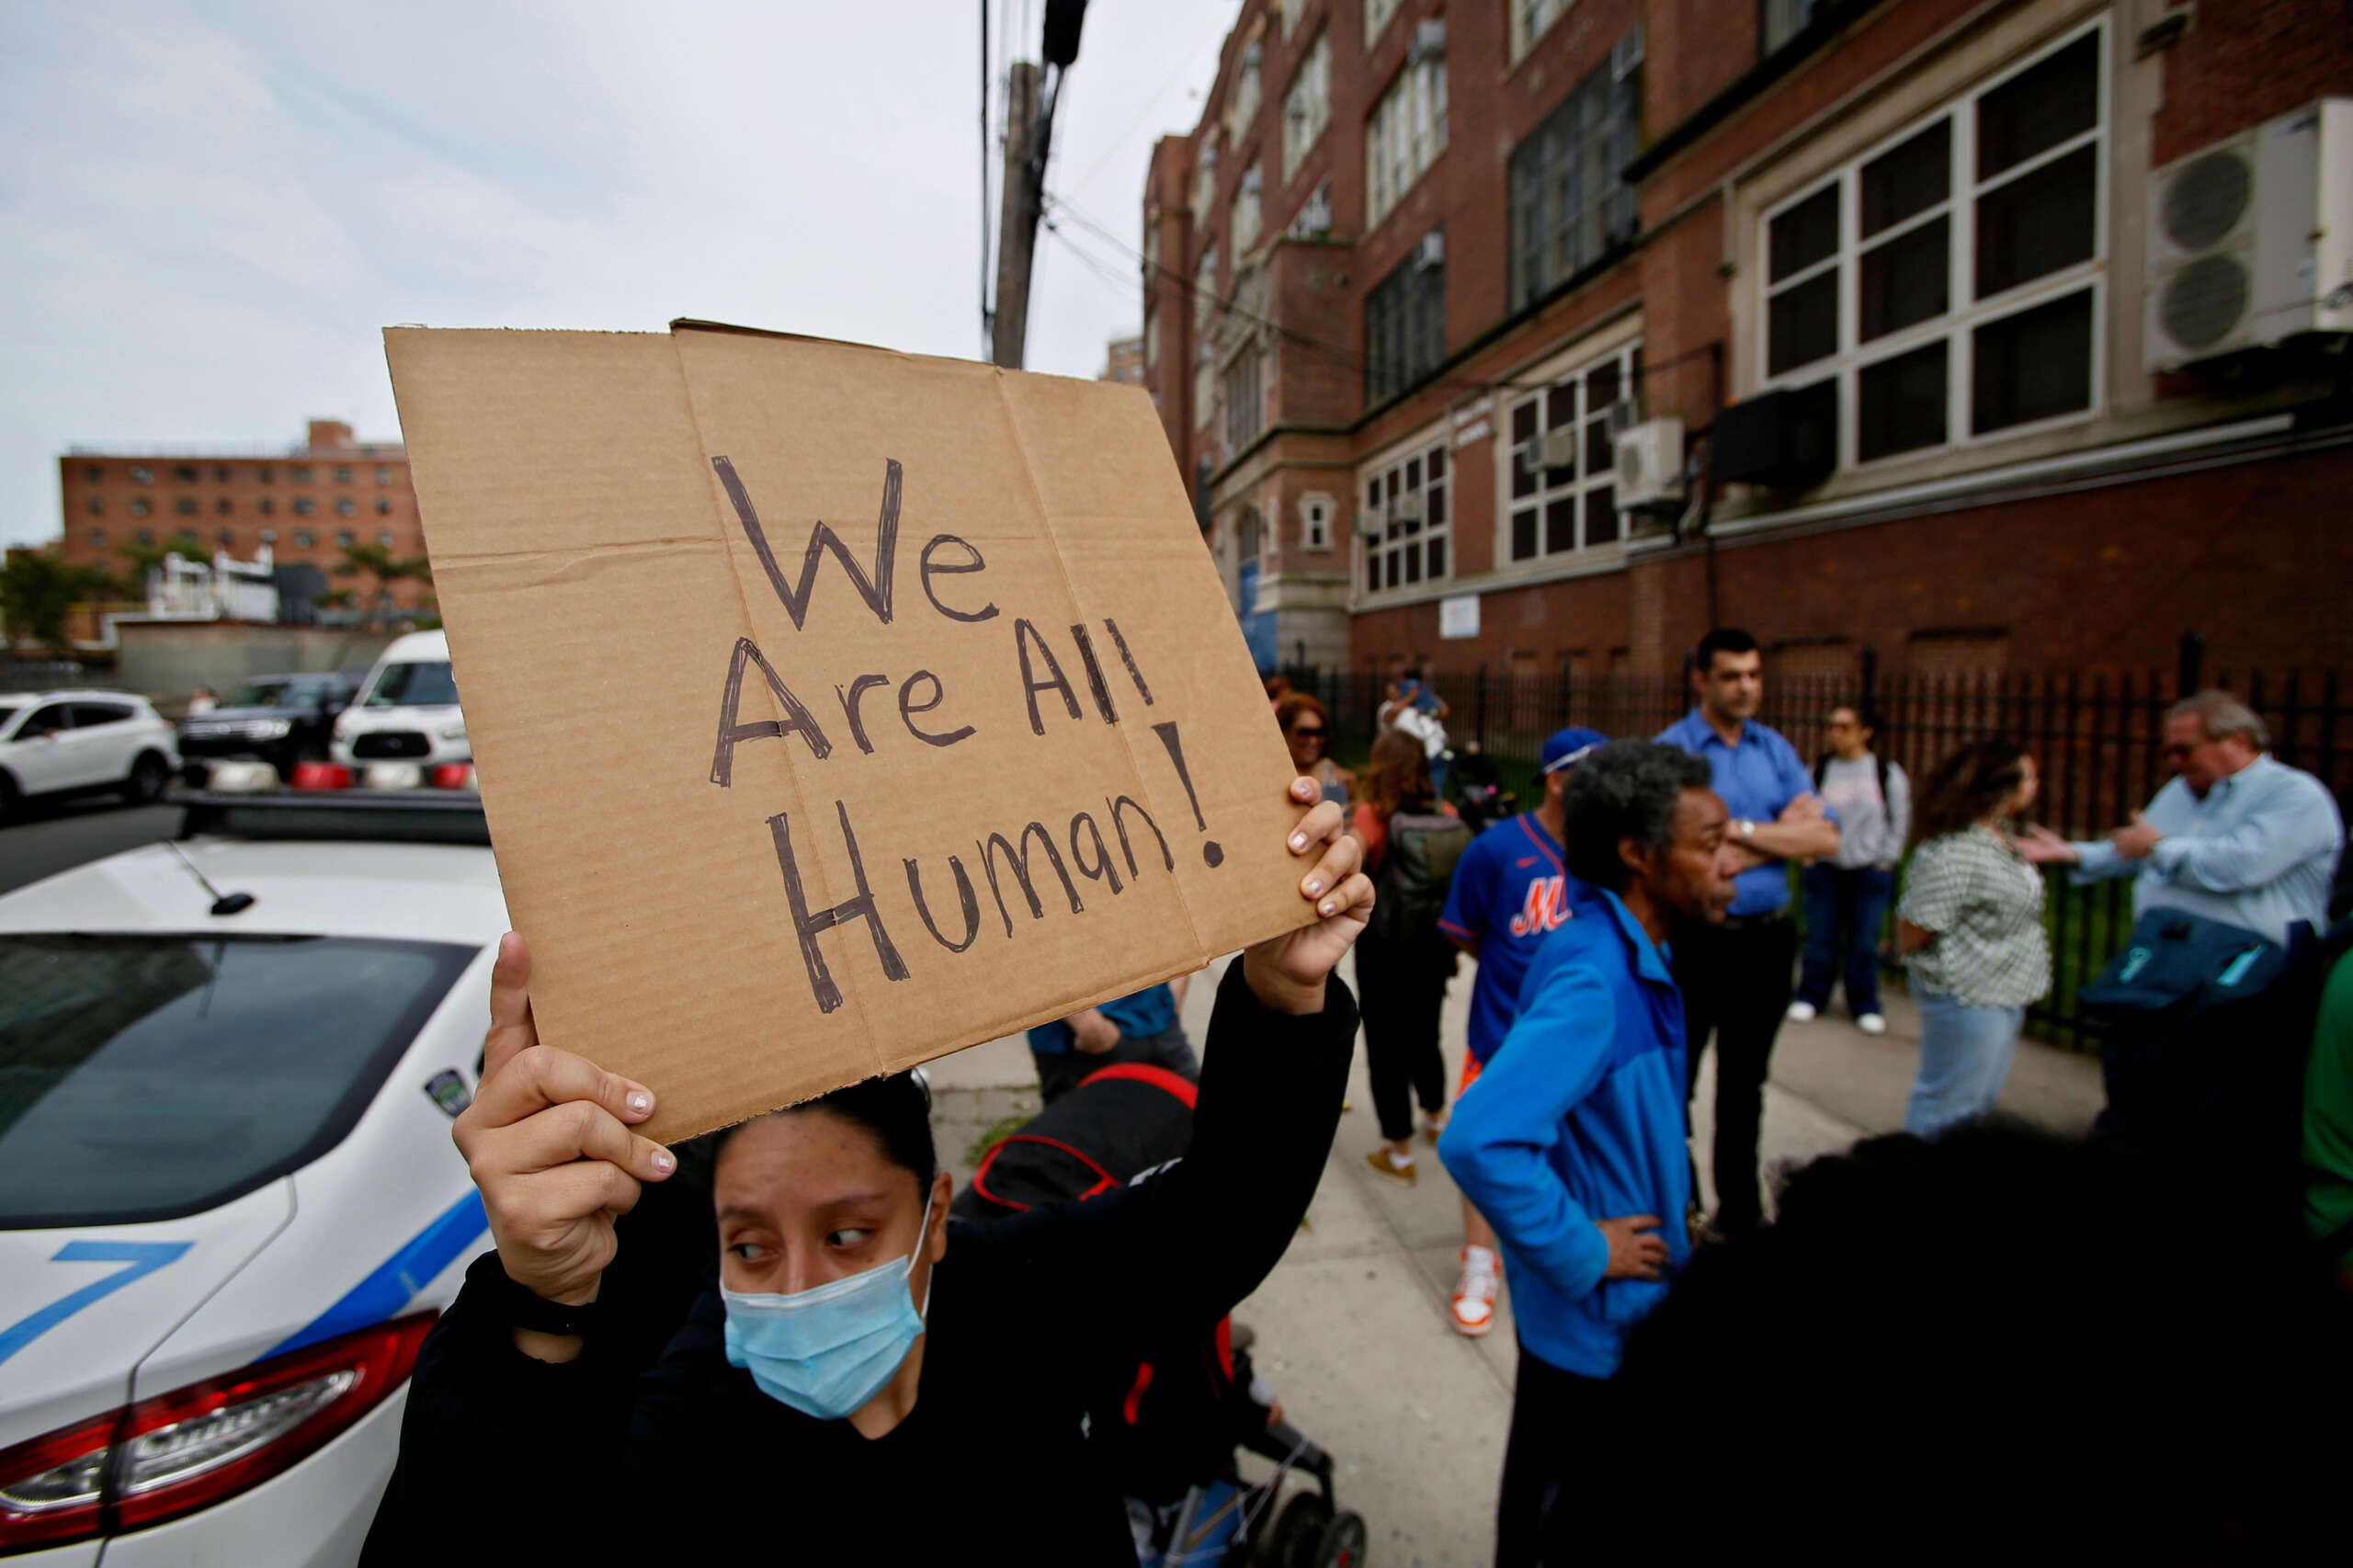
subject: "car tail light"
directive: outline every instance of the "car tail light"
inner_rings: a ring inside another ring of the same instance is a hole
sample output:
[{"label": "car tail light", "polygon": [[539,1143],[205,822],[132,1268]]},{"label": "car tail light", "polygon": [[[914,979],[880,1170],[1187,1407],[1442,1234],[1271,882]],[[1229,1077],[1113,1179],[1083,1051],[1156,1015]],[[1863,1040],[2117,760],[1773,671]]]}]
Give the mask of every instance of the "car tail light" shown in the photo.
[{"label": "car tail light", "polygon": [[348,789],[352,780],[351,768],[336,764],[312,762],[299,762],[289,783],[292,789],[316,790]]},{"label": "car tail light", "polygon": [[476,787],[474,769],[471,764],[443,764],[435,766],[431,773],[431,783],[438,788],[458,790],[470,790]]},{"label": "car tail light", "polygon": [[146,1528],[204,1508],[280,1474],[352,1426],[406,1380],[437,1314],[426,1312],[348,1335],[138,1403],[0,1452],[0,1555]]}]

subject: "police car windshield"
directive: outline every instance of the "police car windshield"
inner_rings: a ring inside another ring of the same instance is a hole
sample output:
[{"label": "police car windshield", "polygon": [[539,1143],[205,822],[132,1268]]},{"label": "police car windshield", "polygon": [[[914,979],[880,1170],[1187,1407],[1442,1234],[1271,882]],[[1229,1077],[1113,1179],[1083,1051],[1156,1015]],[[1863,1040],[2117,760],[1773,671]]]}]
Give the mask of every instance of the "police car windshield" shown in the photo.
[{"label": "police car windshield", "polygon": [[383,667],[363,704],[369,708],[417,706],[454,706],[459,701],[449,662],[444,661],[393,663]]},{"label": "police car windshield", "polygon": [[165,1219],[213,1208],[309,1163],[347,1134],[425,1019],[474,954],[466,945],[330,937],[215,937],[140,933],[0,935],[0,1229],[128,1223]]}]

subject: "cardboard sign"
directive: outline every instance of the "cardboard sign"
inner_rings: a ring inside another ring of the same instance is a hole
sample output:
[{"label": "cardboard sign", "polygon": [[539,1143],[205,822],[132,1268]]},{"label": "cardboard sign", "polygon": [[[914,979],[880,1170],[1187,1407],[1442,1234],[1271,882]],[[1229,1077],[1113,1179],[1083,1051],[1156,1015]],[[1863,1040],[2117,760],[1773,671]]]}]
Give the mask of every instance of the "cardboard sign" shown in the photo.
[{"label": "cardboard sign", "polygon": [[681,322],[669,335],[393,329],[385,335],[404,434],[509,913],[533,946],[533,1003],[542,1039],[647,1084],[660,1103],[648,1134],[673,1141],[1117,997],[1313,918],[1283,842],[1300,810],[1283,793],[1292,771],[1148,397],[1137,389]]}]

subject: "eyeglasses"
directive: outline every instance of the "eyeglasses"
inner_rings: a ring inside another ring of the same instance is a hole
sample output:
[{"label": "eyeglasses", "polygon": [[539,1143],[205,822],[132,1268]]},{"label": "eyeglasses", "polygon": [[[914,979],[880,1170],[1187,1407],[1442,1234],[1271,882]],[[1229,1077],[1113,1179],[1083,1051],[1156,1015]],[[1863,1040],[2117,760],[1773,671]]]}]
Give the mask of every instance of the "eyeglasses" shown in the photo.
[{"label": "eyeglasses", "polygon": [[1293,738],[1303,740],[1313,740],[1320,742],[1326,738],[1326,731],[1320,727],[1310,728],[1302,727],[1295,727],[1290,733]]}]

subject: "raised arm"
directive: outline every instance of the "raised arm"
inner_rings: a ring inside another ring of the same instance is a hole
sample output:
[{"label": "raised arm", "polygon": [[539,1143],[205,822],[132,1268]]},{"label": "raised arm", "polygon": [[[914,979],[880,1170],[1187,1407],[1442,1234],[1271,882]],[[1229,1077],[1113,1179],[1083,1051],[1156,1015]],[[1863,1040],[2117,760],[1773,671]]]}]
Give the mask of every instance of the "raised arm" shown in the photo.
[{"label": "raised arm", "polygon": [[[1324,802],[1310,812],[1290,838],[1291,853],[1313,863],[1299,888],[1319,911],[1314,923],[1247,949],[1222,981],[1208,1032],[1191,1146],[1182,1161],[1129,1187],[1079,1203],[1043,1208],[957,1237],[956,1247],[1004,1248],[1040,1300],[1118,1302],[1119,1312],[1074,1312],[1055,1330],[1086,1365],[1165,1341],[1168,1334],[1205,1330],[1264,1279],[1294,1236],[1320,1179],[1340,1114],[1358,1019],[1354,998],[1331,971],[1366,922],[1372,898],[1370,882],[1357,869],[1360,846],[1342,833],[1339,807]],[[1300,779],[1294,796],[1304,802],[1321,792],[1312,779]]]},{"label": "raised arm", "polygon": [[2148,859],[2173,881],[2223,894],[2243,892],[2273,882],[2297,865],[2318,855],[2336,850],[2345,836],[2333,800],[2317,784],[2305,789],[2300,777],[2292,775],[2234,828],[2211,835],[2160,835],[2146,851]]}]

